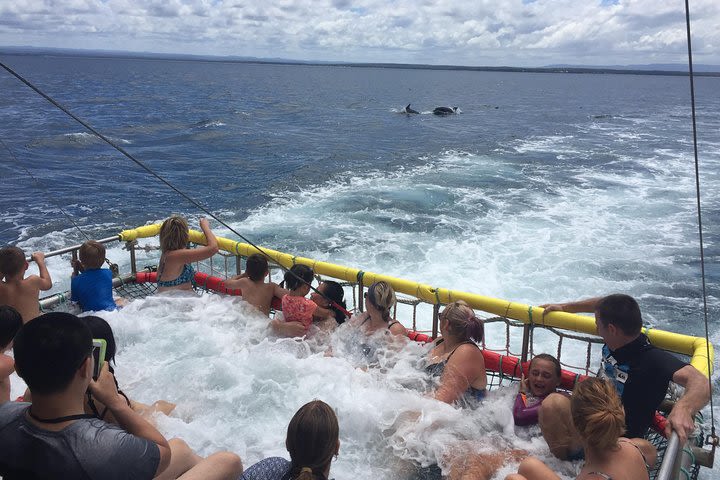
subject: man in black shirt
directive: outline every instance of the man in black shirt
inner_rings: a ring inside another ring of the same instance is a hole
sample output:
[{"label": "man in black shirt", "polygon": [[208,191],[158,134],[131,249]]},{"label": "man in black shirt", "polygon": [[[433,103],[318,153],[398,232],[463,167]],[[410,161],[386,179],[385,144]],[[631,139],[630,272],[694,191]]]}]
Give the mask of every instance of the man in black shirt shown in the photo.
[{"label": "man in black shirt", "polygon": [[[619,294],[560,304],[541,305],[545,310],[543,315],[555,311],[572,313],[595,312],[597,332],[605,341],[600,376],[607,378],[613,382],[622,400],[626,415],[626,438],[642,438],[652,422],[656,410],[664,398],[670,380],[686,388],[685,394],[676,402],[669,416],[665,432],[668,436],[674,429],[683,443],[695,429],[693,415],[708,402],[710,394],[707,378],[693,366],[682,361],[670,353],[653,346],[642,332],[642,319],[638,303],[631,297]],[[572,424],[569,398],[559,394],[552,394],[545,399],[540,409],[540,427],[552,453],[562,459],[575,459],[582,454],[579,437]]]}]

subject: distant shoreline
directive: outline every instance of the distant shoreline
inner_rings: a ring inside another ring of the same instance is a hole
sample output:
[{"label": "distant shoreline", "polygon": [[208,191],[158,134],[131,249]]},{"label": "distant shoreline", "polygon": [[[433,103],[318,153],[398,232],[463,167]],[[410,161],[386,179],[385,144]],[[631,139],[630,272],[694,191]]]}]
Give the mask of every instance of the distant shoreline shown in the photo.
[{"label": "distant shoreline", "polygon": [[[689,72],[681,70],[653,69],[634,68],[610,67],[559,66],[537,67],[483,66],[467,66],[391,63],[306,61],[283,59],[225,56],[214,56],[175,54],[164,54],[139,52],[102,51],[32,47],[0,47],[0,55],[25,56],[39,56],[130,59],[141,60],[188,61],[219,63],[242,63],[246,64],[324,66],[362,68],[379,68],[421,70],[473,71],[492,72],[541,73],[596,74],[642,75],[679,76],[688,76]],[[720,71],[700,71],[694,70],[693,75],[707,77],[720,77]]]}]

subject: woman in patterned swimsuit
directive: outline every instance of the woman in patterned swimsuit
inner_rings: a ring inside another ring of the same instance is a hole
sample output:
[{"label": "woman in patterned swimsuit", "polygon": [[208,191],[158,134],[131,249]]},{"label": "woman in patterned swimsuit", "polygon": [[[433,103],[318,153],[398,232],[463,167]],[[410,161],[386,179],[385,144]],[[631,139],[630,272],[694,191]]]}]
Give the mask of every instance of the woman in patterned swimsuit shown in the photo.
[{"label": "woman in patterned swimsuit", "polygon": [[157,275],[158,292],[173,290],[192,290],[195,272],[191,264],[209,258],[218,252],[218,243],[205,218],[200,219],[200,227],[206,238],[206,245],[192,249],[186,248],[189,240],[189,234],[187,221],[183,217],[173,216],[164,221],[161,227],[159,236],[162,253],[160,258]]},{"label": "woman in patterned swimsuit", "polygon": [[[581,382],[575,387],[571,400],[571,409],[573,422],[581,437],[585,454],[585,463],[575,480],[649,480],[648,469],[656,462],[656,448],[645,439],[629,439],[621,437],[625,429],[625,417],[622,404],[613,385],[606,381],[598,378],[590,378]],[[505,480],[560,480],[559,476],[538,459],[531,457],[524,460],[520,465],[518,473],[507,476]]]}]

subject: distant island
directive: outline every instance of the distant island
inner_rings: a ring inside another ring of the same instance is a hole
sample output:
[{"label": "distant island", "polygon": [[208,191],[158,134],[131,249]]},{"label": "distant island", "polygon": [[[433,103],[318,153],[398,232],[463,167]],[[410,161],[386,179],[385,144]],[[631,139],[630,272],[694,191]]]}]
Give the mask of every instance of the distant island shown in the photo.
[{"label": "distant island", "polygon": [[[317,61],[313,60],[309,61],[278,58],[266,58],[235,56],[220,56],[120,51],[73,49],[42,47],[12,46],[0,46],[0,55],[37,55],[60,56],[78,56],[98,58],[122,58],[175,61],[194,61],[228,63],[238,63],[323,66],[337,66],[359,68],[376,68],[477,71],[504,72],[561,73],[580,74],[616,74],[682,76],[688,76],[688,65],[668,64],[593,66],[563,65],[552,65],[541,67],[437,65],[426,64],[383,63]],[[720,66],[698,64],[692,69],[695,76],[703,76],[720,77]]]}]

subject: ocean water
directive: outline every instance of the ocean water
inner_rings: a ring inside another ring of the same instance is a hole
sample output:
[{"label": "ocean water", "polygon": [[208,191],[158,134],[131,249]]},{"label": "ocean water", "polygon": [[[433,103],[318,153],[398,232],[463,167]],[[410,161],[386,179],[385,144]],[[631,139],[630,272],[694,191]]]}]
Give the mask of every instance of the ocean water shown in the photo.
[{"label": "ocean water", "polygon": [[[271,248],[441,286],[533,304],[625,291],[639,299],[646,322],[659,328],[704,336],[688,80],[680,77],[436,71],[68,57],[2,55],[6,63],[255,242]],[[238,452],[247,466],[269,454],[283,454],[284,428],[296,409],[313,398],[323,398],[337,409],[341,424],[341,455],[331,473],[339,479],[366,474],[370,463],[377,478],[402,478],[409,462],[427,463],[441,459],[451,444],[482,450],[500,439],[543,455],[542,444],[514,436],[508,422],[510,394],[500,392],[486,410],[463,416],[422,397],[413,361],[420,354],[411,347],[379,372],[357,370],[351,358],[324,358],[318,345],[264,340],[264,324],[239,301],[206,296],[199,298],[152,297],[108,316],[122,345],[117,364],[121,386],[139,401],[166,398],[180,405],[174,416],[157,419],[164,434],[182,436],[203,454],[222,448]],[[0,169],[5,188],[1,197],[0,243],[47,251],[84,240],[60,209],[70,215],[90,237],[100,238],[180,212],[196,223],[199,211],[4,72],[0,77],[0,137],[10,150],[0,148]],[[720,78],[696,78],[702,200],[711,341],[720,341],[720,200]],[[48,260],[58,291],[67,288],[70,271],[67,257]],[[429,113],[438,105],[458,106],[461,114],[442,118]],[[108,257],[127,266],[126,252],[112,245]],[[398,113],[408,102],[423,114],[410,116]],[[720,479],[720,473],[705,471],[701,478]],[[401,421],[419,410],[419,422]],[[714,395],[717,403],[720,387],[714,374]],[[141,258],[151,264],[157,256],[150,252]]]}]

